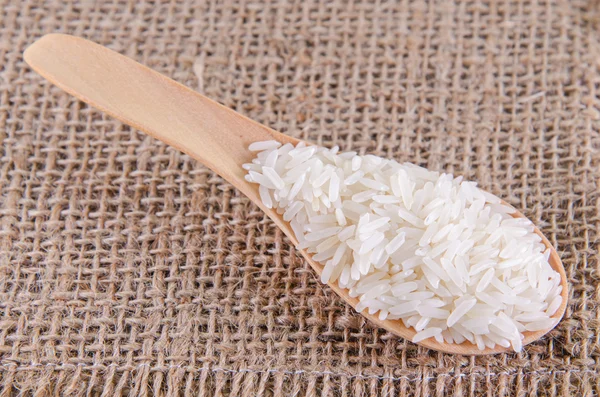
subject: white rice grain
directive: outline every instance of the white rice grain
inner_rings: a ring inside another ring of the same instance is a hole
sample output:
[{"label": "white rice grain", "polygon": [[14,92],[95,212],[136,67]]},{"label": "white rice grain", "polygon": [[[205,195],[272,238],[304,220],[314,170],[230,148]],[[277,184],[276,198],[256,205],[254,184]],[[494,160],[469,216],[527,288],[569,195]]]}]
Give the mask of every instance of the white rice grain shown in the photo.
[{"label": "white rice grain", "polygon": [[269,141],[255,142],[249,145],[249,150],[253,152],[260,151],[275,149],[279,148],[282,144],[274,140]]},{"label": "white rice grain", "polygon": [[463,317],[470,309],[474,307],[477,302],[477,299],[466,299],[459,304],[452,312],[447,318],[447,327],[451,327]]},{"label": "white rice grain", "polygon": [[435,327],[431,327],[419,332],[413,336],[412,340],[415,344],[421,341],[435,336],[441,334],[442,330],[443,329]]}]

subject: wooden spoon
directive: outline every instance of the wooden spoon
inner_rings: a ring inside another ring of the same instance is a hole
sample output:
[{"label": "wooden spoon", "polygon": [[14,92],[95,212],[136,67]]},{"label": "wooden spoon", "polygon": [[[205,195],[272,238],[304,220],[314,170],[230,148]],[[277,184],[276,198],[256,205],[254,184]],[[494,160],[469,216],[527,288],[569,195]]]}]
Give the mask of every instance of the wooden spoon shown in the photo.
[{"label": "wooden spoon", "polygon": [[[244,178],[245,172],[241,165],[250,162],[255,156],[248,149],[249,143],[274,139],[282,143],[298,144],[298,140],[282,134],[251,120],[140,64],[107,48],[81,38],[59,34],[50,34],[43,37],[29,47],[24,54],[25,61],[38,73],[70,94],[133,127],[176,148],[199,161],[224,178],[247,196],[257,205],[278,225],[294,244],[298,243],[291,228],[276,211],[265,207],[259,197],[257,185],[248,183]],[[506,352],[511,349],[498,346],[481,351],[470,343],[455,344],[439,343],[431,338],[418,344],[442,352],[470,355],[478,355]],[[545,245],[551,249],[550,264],[561,276],[563,304],[553,316],[558,321],[564,314],[567,301],[567,285],[565,271],[558,255],[548,240],[536,228],[536,233],[541,236]],[[370,315],[365,311],[361,314],[374,323],[399,336],[409,340],[416,334],[415,330],[406,328],[399,320],[379,320],[376,315]],[[348,290],[340,288],[336,283],[329,283],[330,287],[352,307],[356,307],[358,300],[348,295]],[[547,333],[549,329],[535,332],[525,332],[524,344],[531,343]],[[302,254],[319,276],[322,271],[322,265],[312,260],[310,255],[302,250]]]}]

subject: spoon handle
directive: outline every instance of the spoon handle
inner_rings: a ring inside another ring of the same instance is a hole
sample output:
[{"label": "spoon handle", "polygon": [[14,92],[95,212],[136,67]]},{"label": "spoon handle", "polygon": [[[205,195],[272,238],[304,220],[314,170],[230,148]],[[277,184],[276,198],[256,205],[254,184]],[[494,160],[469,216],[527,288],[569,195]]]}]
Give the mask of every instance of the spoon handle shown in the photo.
[{"label": "spoon handle", "polygon": [[283,143],[290,142],[296,144],[296,140],[251,120],[228,108],[112,50],[82,38],[60,34],[48,34],[37,41],[24,52],[24,59],[35,71],[70,94],[127,124],[191,156],[222,176],[255,202],[261,204],[255,185],[246,183],[241,165],[250,161],[255,156],[247,149],[251,142],[274,139]]}]

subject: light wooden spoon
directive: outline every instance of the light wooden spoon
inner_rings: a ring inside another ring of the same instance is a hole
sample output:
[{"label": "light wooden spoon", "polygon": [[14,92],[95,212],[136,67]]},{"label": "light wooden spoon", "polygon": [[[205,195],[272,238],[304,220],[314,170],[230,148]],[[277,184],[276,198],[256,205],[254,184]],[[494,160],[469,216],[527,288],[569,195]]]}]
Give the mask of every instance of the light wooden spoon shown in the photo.
[{"label": "light wooden spoon", "polygon": [[[241,165],[250,162],[255,156],[247,149],[251,142],[275,139],[283,143],[297,144],[298,140],[282,134],[251,120],[132,60],[109,49],[84,39],[60,34],[51,34],[43,37],[29,47],[24,54],[25,61],[38,73],[67,92],[129,125],[180,150],[199,161],[220,175],[246,195],[278,225],[294,244],[298,243],[291,228],[276,211],[265,207],[259,197],[257,185],[248,183],[244,178],[245,172]],[[431,338],[418,344],[442,352],[470,355],[478,355],[505,352],[511,350],[499,346],[481,351],[475,346],[467,342],[460,344],[440,344]],[[561,275],[562,295],[562,305],[553,317],[558,321],[564,314],[567,301],[567,283],[564,268],[558,255],[548,240],[536,228],[536,233],[541,236],[545,245],[551,249],[550,264]],[[414,329],[408,329],[398,320],[379,320],[376,315],[369,315],[365,310],[362,314],[372,322],[401,337],[411,340],[415,333]],[[336,283],[329,283],[330,287],[354,308],[359,300],[348,295],[348,290],[340,288]],[[525,332],[524,344],[531,343],[547,333],[550,329],[534,332]],[[311,259],[311,255],[300,251],[317,274],[322,273],[322,266]],[[525,217],[519,213],[515,216]]]}]

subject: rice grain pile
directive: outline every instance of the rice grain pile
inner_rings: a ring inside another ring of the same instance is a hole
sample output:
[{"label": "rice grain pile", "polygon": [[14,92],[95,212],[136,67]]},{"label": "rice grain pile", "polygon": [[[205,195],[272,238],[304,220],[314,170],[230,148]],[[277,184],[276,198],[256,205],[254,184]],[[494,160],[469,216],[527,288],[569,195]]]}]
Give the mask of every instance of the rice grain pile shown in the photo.
[{"label": "rice grain pile", "polygon": [[434,337],[437,341],[459,344],[467,340],[482,349],[499,345],[521,351],[523,332],[549,329],[557,320],[550,318],[562,304],[560,276],[548,263],[550,253],[534,230],[534,226],[528,219],[512,218],[513,208],[503,205],[499,198],[477,188],[476,184],[445,174],[371,155],[360,156],[354,152],[338,153],[338,147],[328,149],[316,146],[281,144],[275,141],[254,142],[248,149],[258,153],[252,163],[244,165],[247,181],[259,184],[260,198],[267,207],[276,209],[291,226],[299,243],[298,248],[313,254],[313,259],[325,265],[320,279],[323,283],[336,282],[360,300],[355,310],[377,314],[381,320],[397,319],[417,331],[413,343]]}]

